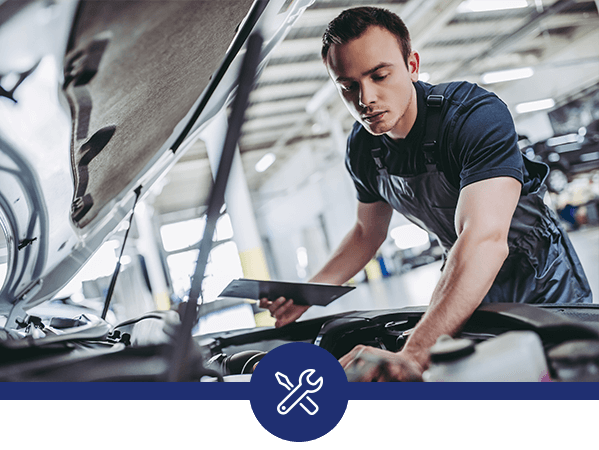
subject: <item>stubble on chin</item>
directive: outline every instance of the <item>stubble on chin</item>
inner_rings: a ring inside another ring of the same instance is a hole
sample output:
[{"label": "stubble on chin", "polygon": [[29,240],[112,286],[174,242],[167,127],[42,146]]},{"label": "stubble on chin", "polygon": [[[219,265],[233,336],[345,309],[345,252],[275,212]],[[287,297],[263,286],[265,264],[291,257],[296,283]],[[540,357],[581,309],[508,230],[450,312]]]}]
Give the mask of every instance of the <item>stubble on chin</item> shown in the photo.
[{"label": "stubble on chin", "polygon": [[[415,88],[414,88],[405,107],[402,114],[395,120],[392,126],[389,126],[388,130],[383,133],[388,135],[394,139],[402,139],[406,137],[415,122],[416,118],[415,116],[409,119],[411,122],[409,125],[408,129],[401,132],[401,136],[394,137],[392,133],[399,134],[398,131],[402,125],[402,120],[408,120],[408,113],[413,104],[415,104],[416,100],[416,92]],[[418,111],[415,111],[416,116]]]}]

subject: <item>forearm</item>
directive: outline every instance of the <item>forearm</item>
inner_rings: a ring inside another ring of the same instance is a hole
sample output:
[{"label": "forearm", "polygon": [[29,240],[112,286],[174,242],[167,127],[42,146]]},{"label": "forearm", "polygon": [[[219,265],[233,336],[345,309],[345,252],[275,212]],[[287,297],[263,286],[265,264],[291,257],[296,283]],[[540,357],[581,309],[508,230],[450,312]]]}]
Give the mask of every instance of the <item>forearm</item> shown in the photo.
[{"label": "forearm", "polygon": [[[341,284],[347,281],[361,269],[371,259],[386,237],[392,211],[389,204],[382,202],[366,203],[358,202],[356,223],[343,240],[341,244],[327,263],[310,281],[318,283]],[[296,320],[307,310],[308,306],[294,305],[292,299],[281,297],[270,303],[267,299],[261,299],[261,307],[268,307],[271,313],[277,320],[275,326],[279,327]]]},{"label": "forearm", "polygon": [[508,248],[505,240],[488,237],[483,239],[478,239],[465,233],[457,240],[448,257],[444,271],[433,293],[430,305],[426,313],[418,324],[402,351],[407,356],[419,363],[425,369],[429,362],[429,349],[436,341],[438,337],[444,334],[455,335],[461,328],[479,305],[490,288],[508,253]]},{"label": "forearm", "polygon": [[374,256],[376,252],[384,240],[387,235],[372,236],[368,236],[363,232],[359,226],[354,226],[346,236],[332,256],[322,269],[310,280],[311,282],[335,284],[342,284],[346,282],[362,269]]},{"label": "forearm", "polygon": [[[359,271],[373,256],[386,237],[386,227],[376,228],[374,232],[364,233],[362,226],[358,222],[345,237],[339,247],[327,263],[310,281],[318,283],[343,284]],[[291,300],[281,297],[272,303],[266,299],[262,299],[260,305],[264,308],[268,308],[273,316],[277,319],[275,326],[279,327],[294,321],[306,311],[309,306],[295,305]]]}]

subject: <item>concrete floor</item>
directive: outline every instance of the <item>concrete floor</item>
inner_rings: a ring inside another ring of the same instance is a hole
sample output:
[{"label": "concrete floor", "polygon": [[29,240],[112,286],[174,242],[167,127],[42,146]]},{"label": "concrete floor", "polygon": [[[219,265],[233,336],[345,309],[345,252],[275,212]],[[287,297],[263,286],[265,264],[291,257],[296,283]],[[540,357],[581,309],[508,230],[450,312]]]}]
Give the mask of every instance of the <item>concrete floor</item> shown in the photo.
[{"label": "concrete floor", "polygon": [[[362,310],[383,309],[428,304],[432,293],[440,274],[441,262],[440,261],[414,269],[402,275],[389,277],[376,282],[360,283],[355,290],[349,293],[325,307],[314,307],[307,311],[301,318],[304,319],[354,310]],[[570,232],[569,235],[576,249],[590,283],[593,294],[593,303],[599,303],[599,227],[590,227],[578,231]]]}]

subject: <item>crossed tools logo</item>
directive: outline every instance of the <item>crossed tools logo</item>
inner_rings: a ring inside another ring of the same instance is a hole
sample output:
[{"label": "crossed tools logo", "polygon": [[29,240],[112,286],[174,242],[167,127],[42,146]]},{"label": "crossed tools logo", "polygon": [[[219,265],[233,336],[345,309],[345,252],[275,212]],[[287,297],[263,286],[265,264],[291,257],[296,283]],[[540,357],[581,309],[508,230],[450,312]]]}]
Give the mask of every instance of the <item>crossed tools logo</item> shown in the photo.
[{"label": "crossed tools logo", "polygon": [[[316,371],[313,369],[307,369],[301,373],[297,384],[294,388],[287,376],[278,371],[275,375],[277,382],[291,392],[281,401],[277,407],[277,412],[282,415],[288,414],[298,403],[308,414],[313,415],[318,412],[318,406],[307,394],[316,392],[320,390],[323,384],[323,377],[318,378],[314,383],[310,382],[309,377]],[[310,405],[306,406],[306,402],[301,403],[304,398]]]},{"label": "crossed tools logo", "polygon": [[347,407],[347,378],[339,362],[327,351],[314,345],[305,343],[290,343],[276,348],[268,353],[258,364],[251,378],[252,391],[250,400],[254,414],[263,427],[272,434],[284,440],[299,442],[314,440],[328,433],[339,423]]}]

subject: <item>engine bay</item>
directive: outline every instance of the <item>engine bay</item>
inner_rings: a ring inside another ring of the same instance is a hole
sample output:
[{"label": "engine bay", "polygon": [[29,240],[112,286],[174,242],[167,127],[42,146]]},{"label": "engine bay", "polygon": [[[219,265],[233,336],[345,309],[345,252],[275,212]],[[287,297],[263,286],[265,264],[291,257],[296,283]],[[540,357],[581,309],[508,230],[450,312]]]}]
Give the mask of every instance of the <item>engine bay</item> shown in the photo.
[{"label": "engine bay", "polygon": [[[454,364],[458,360],[462,363],[477,354],[476,366],[468,368],[468,376],[477,381],[498,381],[488,379],[477,369],[503,357],[508,362],[524,352],[530,352],[534,342],[531,338],[539,341],[539,350],[535,355],[547,368],[547,377],[541,381],[599,381],[599,305],[543,306],[497,304],[480,307],[453,341],[457,343],[464,340],[473,351],[465,354],[455,353],[452,358],[446,350],[437,364]],[[213,336],[204,336],[200,343],[209,350],[213,361],[219,361],[213,367],[225,376],[251,373],[250,367],[244,363],[248,360],[255,361],[272,349],[289,342],[303,342],[312,343],[326,349],[338,359],[358,345],[363,345],[396,352],[402,349],[411,331],[425,312],[425,307],[412,307],[389,311],[352,312],[324,318],[298,322],[281,329],[268,329],[251,332],[231,332]],[[496,353],[482,354],[488,346],[480,345],[505,338],[516,332],[522,333],[527,339],[510,342],[509,347],[500,354]],[[511,367],[512,374],[504,377],[501,381],[521,381],[523,367]],[[529,357],[518,364],[524,366],[532,364]],[[477,372],[482,378],[477,380]]]},{"label": "engine bay", "polygon": [[[531,381],[522,375],[534,365],[540,368],[532,375],[533,381],[599,381],[599,305],[537,306],[514,304],[495,304],[480,306],[458,335],[431,347],[431,366],[428,381]],[[166,381],[173,362],[172,355],[178,343],[175,338],[181,323],[176,311],[151,313],[111,328],[103,321],[84,316],[72,319],[49,319],[29,317],[16,337],[3,332],[0,336],[0,381]],[[426,311],[426,307],[409,307],[392,310],[357,311],[300,321],[281,328],[268,327],[222,332],[192,337],[189,356],[185,362],[185,381],[248,381],[254,367],[270,350],[291,342],[303,342],[320,346],[339,359],[358,345],[362,345],[396,352],[402,349],[412,330]]]}]

